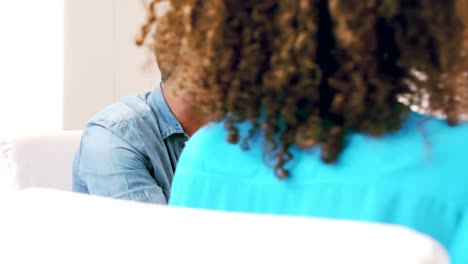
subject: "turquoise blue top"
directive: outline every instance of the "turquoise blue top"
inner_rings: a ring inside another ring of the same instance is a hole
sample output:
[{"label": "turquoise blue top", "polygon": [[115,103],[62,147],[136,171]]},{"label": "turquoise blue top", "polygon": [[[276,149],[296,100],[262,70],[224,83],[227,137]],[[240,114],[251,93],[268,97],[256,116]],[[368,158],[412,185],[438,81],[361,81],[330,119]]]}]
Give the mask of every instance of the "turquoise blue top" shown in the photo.
[{"label": "turquoise blue top", "polygon": [[[292,176],[284,181],[275,178],[273,171],[264,161],[262,154],[262,134],[251,140],[249,151],[242,151],[239,145],[232,145],[226,142],[226,133],[221,123],[212,124],[203,128],[193,136],[182,153],[174,177],[170,205],[231,211],[349,219],[399,224],[429,235],[446,247],[454,264],[468,263],[468,124],[462,124],[454,128],[450,127],[443,121],[412,113],[400,131],[378,138],[357,134],[349,136],[347,146],[336,164],[330,165],[322,163],[318,149],[308,151],[293,149],[294,160],[288,164]],[[250,124],[242,124],[240,128],[244,136]]]}]

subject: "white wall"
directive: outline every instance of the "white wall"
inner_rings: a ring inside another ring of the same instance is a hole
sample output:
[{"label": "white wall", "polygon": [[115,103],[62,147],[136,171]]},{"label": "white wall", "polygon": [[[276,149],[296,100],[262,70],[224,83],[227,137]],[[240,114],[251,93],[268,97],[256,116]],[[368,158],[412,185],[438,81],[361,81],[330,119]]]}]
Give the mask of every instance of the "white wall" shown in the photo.
[{"label": "white wall", "polygon": [[0,31],[1,35],[0,48],[0,135],[11,134],[42,133],[62,129],[62,100],[63,66],[63,0],[24,0],[20,1],[14,0],[0,0]]},{"label": "white wall", "polygon": [[65,43],[63,125],[65,130],[81,129],[89,119],[98,111],[104,107],[126,96],[152,90],[160,80],[160,75],[152,54],[148,49],[135,47],[134,40],[137,32],[145,17],[145,11],[142,5],[142,1],[132,0],[65,0]]}]

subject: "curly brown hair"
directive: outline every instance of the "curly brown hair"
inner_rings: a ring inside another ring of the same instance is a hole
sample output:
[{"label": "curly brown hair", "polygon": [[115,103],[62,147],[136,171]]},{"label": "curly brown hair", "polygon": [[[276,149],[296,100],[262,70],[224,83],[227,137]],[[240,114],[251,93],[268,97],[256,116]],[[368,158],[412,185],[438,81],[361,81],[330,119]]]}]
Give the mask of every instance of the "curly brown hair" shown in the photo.
[{"label": "curly brown hair", "polygon": [[[191,100],[197,102],[211,121],[223,121],[228,132],[228,141],[248,149],[248,141],[261,130],[265,135],[265,154],[277,160],[274,169],[278,178],[288,177],[284,164],[292,159],[290,147],[309,148],[320,145],[322,149],[321,157],[324,162],[331,163],[336,161],[345,146],[346,135],[357,132],[377,136],[399,129],[410,109],[444,116],[452,126],[459,121],[461,105],[466,103],[468,44],[462,45],[465,27],[456,12],[457,0],[244,0],[170,0],[171,9],[157,22],[153,5],[159,1],[151,1],[147,23],[143,27],[139,42],[143,43],[153,25],[157,25],[154,37],[154,47],[161,65],[171,65],[166,68],[170,73],[177,67],[181,72],[176,90],[189,92]],[[253,125],[247,136],[240,137],[238,124],[249,120]]]}]

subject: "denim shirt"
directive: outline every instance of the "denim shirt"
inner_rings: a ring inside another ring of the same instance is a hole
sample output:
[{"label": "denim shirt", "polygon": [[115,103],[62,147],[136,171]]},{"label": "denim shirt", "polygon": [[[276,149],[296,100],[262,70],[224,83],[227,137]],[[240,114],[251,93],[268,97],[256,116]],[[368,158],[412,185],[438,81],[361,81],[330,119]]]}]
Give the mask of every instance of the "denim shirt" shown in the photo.
[{"label": "denim shirt", "polygon": [[160,86],[153,91],[142,95],[129,97],[108,107],[99,113],[89,122],[84,130],[79,148],[76,155],[73,166],[73,191],[114,198],[150,203],[167,204],[169,198],[172,179],[179,156],[188,138],[179,122],[170,110],[164,98]]}]

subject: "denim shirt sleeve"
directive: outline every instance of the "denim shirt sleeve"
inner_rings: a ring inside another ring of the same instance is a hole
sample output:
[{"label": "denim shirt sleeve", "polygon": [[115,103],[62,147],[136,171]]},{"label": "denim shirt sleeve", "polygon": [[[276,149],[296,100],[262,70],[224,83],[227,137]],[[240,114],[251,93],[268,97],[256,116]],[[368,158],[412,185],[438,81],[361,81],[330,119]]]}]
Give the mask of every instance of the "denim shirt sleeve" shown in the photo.
[{"label": "denim shirt sleeve", "polygon": [[115,134],[107,128],[96,125],[91,125],[86,128],[82,137],[81,143],[74,161],[73,172],[73,191],[87,193],[95,195],[136,201],[149,203],[168,204],[162,190],[150,173],[150,163],[146,157],[126,140]]}]

